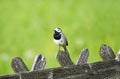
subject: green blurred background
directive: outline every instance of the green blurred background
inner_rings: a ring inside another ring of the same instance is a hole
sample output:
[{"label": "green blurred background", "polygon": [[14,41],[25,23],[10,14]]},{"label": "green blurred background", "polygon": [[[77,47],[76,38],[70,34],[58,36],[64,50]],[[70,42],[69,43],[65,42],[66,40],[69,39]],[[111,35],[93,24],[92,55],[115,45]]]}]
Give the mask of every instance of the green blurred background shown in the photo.
[{"label": "green blurred background", "polygon": [[0,0],[0,75],[3,74],[10,74],[14,73],[12,69],[11,68],[11,59],[17,56],[21,57],[25,62],[29,69],[31,69],[32,64],[34,60],[34,57],[38,54],[43,54],[46,58],[47,63],[46,68],[60,67],[56,59],[56,55],[58,50],[58,46],[56,46],[53,42],[52,36],[54,28],[58,27],[62,28],[63,31],[67,37],[69,44],[68,49],[70,53],[72,59],[76,64],[76,61],[79,55],[81,50],[84,48],[88,48],[90,52],[90,54],[88,62],[92,62],[101,61],[101,59],[99,55],[99,49],[102,43],[103,44],[107,44],[111,46],[115,52],[117,52],[120,46],[120,35],[119,37],[120,32],[119,27],[120,29],[120,0]]}]

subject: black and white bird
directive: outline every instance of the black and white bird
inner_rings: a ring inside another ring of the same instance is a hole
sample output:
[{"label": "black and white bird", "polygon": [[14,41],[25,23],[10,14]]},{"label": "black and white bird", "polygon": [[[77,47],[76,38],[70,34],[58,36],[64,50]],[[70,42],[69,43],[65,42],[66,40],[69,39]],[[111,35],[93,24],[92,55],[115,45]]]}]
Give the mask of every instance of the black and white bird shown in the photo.
[{"label": "black and white bird", "polygon": [[55,28],[54,30],[53,39],[54,43],[59,46],[59,51],[61,46],[62,47],[64,48],[64,51],[68,51],[67,50],[66,46],[68,46],[68,43],[67,39],[64,34],[63,34],[61,29],[59,28]]}]

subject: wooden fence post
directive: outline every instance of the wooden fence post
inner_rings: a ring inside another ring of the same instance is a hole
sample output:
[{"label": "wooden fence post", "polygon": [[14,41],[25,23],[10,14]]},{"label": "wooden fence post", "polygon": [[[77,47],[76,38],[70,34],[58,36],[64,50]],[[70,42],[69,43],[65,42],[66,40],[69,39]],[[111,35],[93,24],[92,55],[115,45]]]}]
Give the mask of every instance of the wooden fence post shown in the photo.
[{"label": "wooden fence post", "polygon": [[118,61],[120,61],[120,48],[118,52],[118,53],[115,59]]},{"label": "wooden fence post", "polygon": [[33,65],[31,71],[36,70],[41,70],[45,69],[46,61],[44,55],[40,54],[41,55],[38,55],[35,57]]},{"label": "wooden fence post", "polygon": [[24,62],[23,61],[20,57],[16,57],[14,58],[13,59],[11,65],[13,70],[14,70],[15,73],[24,72],[24,71],[28,71],[28,69]]},{"label": "wooden fence post", "polygon": [[77,61],[77,65],[80,64],[88,63],[87,62],[89,54],[89,52],[87,48],[85,50],[84,48],[81,52],[79,57]]},{"label": "wooden fence post", "polygon": [[61,66],[65,66],[74,65],[74,64],[71,59],[68,51],[64,51],[60,50],[61,51],[58,51],[57,55],[57,59],[59,63]]},{"label": "wooden fence post", "polygon": [[100,48],[100,56],[101,56],[103,60],[108,60],[115,59],[116,56],[115,55],[111,47],[107,45],[103,44]]}]

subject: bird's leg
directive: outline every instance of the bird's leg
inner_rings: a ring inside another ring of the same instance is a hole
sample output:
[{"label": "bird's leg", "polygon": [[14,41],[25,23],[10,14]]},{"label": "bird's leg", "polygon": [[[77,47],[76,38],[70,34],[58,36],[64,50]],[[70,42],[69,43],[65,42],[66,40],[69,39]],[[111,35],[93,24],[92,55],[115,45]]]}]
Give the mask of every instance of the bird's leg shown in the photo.
[{"label": "bird's leg", "polygon": [[64,51],[68,51],[65,45],[63,46],[64,50]]}]

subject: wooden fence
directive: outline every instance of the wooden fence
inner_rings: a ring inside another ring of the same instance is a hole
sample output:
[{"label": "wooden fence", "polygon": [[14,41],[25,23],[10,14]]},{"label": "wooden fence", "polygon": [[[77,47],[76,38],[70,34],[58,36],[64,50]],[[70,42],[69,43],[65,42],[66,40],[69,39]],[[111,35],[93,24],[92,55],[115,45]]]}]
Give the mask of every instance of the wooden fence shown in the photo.
[{"label": "wooden fence", "polygon": [[57,57],[56,57],[61,66],[61,67],[46,69],[45,68],[46,62],[45,57],[41,54],[36,56],[34,62],[34,63],[31,70],[29,71],[27,67],[23,61],[20,57],[17,57],[13,58],[12,63],[11,65],[13,70],[14,70],[15,74],[2,75],[1,74],[0,79],[120,79],[120,50],[116,56],[110,46],[103,44],[100,48],[100,56],[102,57],[103,61],[91,63],[87,63],[87,62],[89,55],[89,50],[87,48],[82,50],[78,59],[76,63],[77,64],[74,64],[70,57],[69,52],[65,51],[58,51]]}]

